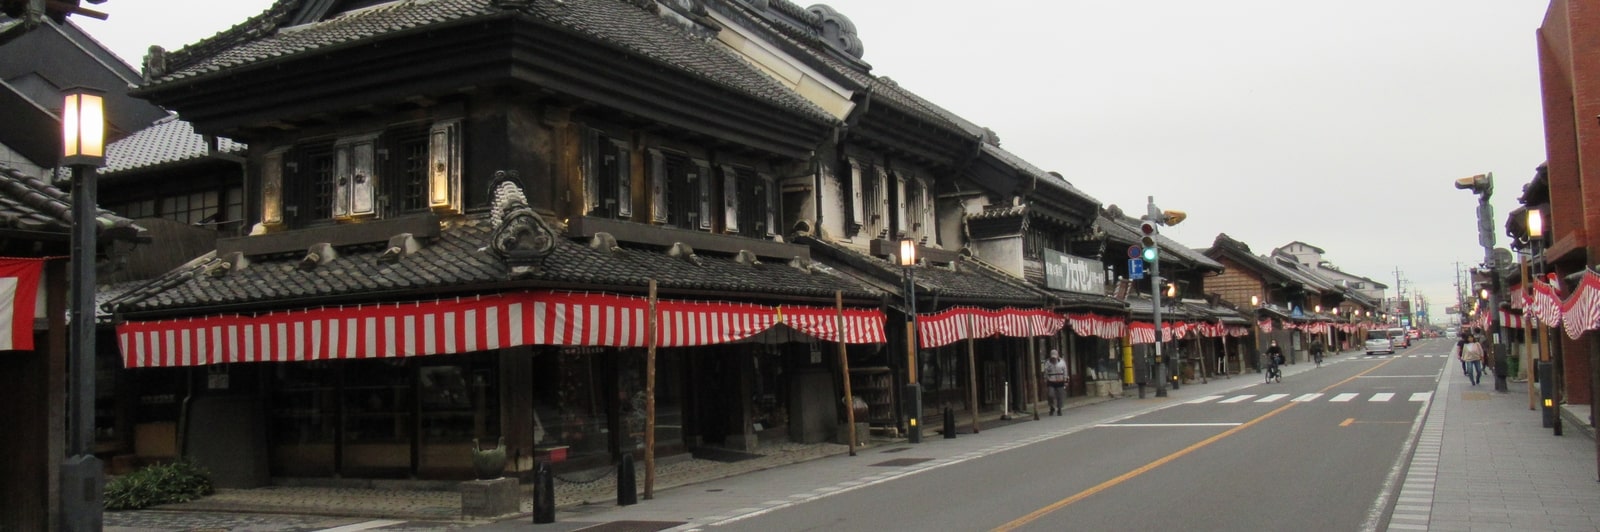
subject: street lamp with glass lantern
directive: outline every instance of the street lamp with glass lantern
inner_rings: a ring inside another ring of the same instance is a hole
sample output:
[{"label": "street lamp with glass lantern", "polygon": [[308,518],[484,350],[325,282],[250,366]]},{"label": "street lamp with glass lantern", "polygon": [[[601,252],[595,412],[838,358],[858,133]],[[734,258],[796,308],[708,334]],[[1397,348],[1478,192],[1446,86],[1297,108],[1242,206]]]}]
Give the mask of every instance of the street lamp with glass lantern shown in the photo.
[{"label": "street lamp with glass lantern", "polygon": [[65,91],[62,113],[62,164],[70,168],[72,173],[71,194],[73,221],[71,240],[71,317],[69,325],[70,362],[68,459],[60,466],[60,502],[64,530],[101,530],[103,526],[103,496],[104,480],[101,462],[94,456],[95,344],[95,263],[97,248],[96,168],[105,165],[103,91],[76,86]]},{"label": "street lamp with glass lantern", "polygon": [[[1554,428],[1555,434],[1560,435],[1559,418],[1555,403],[1555,378],[1553,361],[1549,355],[1549,339],[1547,325],[1541,319],[1539,323],[1540,335],[1540,355],[1536,369],[1539,386],[1542,426],[1546,428]],[[1534,263],[1537,278],[1543,277],[1544,265],[1542,254],[1543,234],[1542,212],[1536,208],[1529,208],[1526,220],[1529,240],[1532,246],[1532,253],[1535,258]]]},{"label": "street lamp with glass lantern", "polygon": [[902,268],[907,312],[907,330],[906,334],[907,356],[907,386],[905,395],[907,427],[907,442],[912,443],[920,443],[921,439],[920,414],[922,410],[922,395],[917,375],[919,367],[917,352],[917,333],[916,326],[917,318],[914,276],[913,269],[917,260],[917,242],[910,238],[903,238],[900,242],[899,264]]},{"label": "street lamp with glass lantern", "polygon": [[1258,359],[1255,371],[1259,373],[1261,369],[1261,362],[1260,358],[1261,348],[1261,332],[1259,326],[1259,317],[1260,297],[1253,294],[1250,298],[1252,313],[1250,317],[1254,340],[1254,353]]}]

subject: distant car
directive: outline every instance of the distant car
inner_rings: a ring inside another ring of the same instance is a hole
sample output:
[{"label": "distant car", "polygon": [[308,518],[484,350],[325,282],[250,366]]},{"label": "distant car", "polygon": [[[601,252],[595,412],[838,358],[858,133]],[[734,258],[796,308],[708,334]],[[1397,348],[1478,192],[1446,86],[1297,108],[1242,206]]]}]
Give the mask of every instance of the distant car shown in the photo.
[{"label": "distant car", "polygon": [[1410,343],[1406,329],[1402,328],[1391,328],[1387,330],[1387,334],[1390,339],[1393,348],[1408,348]]},{"label": "distant car", "polygon": [[1364,347],[1366,354],[1370,355],[1381,352],[1392,355],[1395,351],[1394,345],[1386,331],[1378,330],[1368,331]]},{"label": "distant car", "polygon": [[1444,334],[1446,338],[1455,338],[1458,334],[1458,329],[1453,327],[1445,330]]}]

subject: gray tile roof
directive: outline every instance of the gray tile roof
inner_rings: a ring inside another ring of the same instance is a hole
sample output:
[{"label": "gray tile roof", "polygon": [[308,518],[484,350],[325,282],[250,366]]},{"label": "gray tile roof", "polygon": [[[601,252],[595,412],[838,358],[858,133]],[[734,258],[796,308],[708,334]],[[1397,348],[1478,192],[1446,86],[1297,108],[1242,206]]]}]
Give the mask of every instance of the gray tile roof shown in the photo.
[{"label": "gray tile roof", "polygon": [[[70,194],[55,187],[41,179],[25,173],[0,162],[0,228],[65,234],[70,232],[72,225],[72,207]],[[128,239],[139,238],[144,230],[130,220],[101,209],[97,219],[101,235],[108,238]]]},{"label": "gray tile roof", "polygon": [[620,47],[641,58],[788,109],[819,122],[836,123],[824,110],[758,71],[753,66],[724,49],[696,37],[632,3],[618,0],[590,0],[538,1],[525,10],[513,11],[494,7],[490,0],[403,0],[333,16],[327,20],[288,28],[280,27],[297,8],[299,1],[281,0],[263,14],[218,35],[169,55],[170,73],[145,85],[144,90],[239,69],[258,67],[316,53],[378,41],[400,34],[419,33],[506,17],[521,17],[608,46]]},{"label": "gray tile roof", "polygon": [[643,291],[653,277],[664,294],[689,292],[746,300],[781,300],[795,296],[831,298],[837,289],[852,299],[880,299],[883,294],[863,284],[822,269],[803,270],[780,261],[747,266],[725,256],[700,254],[701,264],[668,257],[660,250],[625,247],[613,253],[596,250],[585,243],[561,237],[537,274],[511,281],[505,263],[485,249],[491,230],[488,215],[472,215],[448,222],[438,238],[428,242],[417,252],[394,262],[378,262],[384,243],[339,248],[336,260],[307,271],[299,269],[300,253],[252,258],[248,266],[217,278],[206,274],[217,261],[214,254],[163,275],[115,303],[121,312],[176,311],[200,313],[212,308],[251,304],[269,308],[333,301],[387,301],[416,299],[419,294],[470,293],[529,286],[578,290]]},{"label": "gray tile roof", "polygon": [[[120,173],[156,168],[167,165],[202,158],[208,155],[204,137],[194,131],[192,125],[174,117],[166,119],[107,146],[106,151],[106,164],[101,170],[101,176],[113,177]],[[218,150],[224,153],[242,154],[248,146],[226,138],[218,138]]]},{"label": "gray tile roof", "polygon": [[[1054,303],[1044,293],[1028,286],[1020,279],[1009,279],[981,267],[958,260],[955,267],[921,265],[914,267],[912,271],[918,292],[918,300],[945,298],[954,298],[995,306],[1040,306]],[[807,244],[815,251],[814,258],[826,264],[839,260],[852,270],[861,271],[882,280],[900,279],[902,268],[885,259],[864,254],[837,244],[812,238],[803,238],[798,241]]]},{"label": "gray tile roof", "polygon": [[1018,156],[993,144],[986,142],[982,146],[982,150],[1013,167],[1025,173],[1038,179],[1042,182],[1054,185],[1083,200],[1100,206],[1100,201],[1090,196],[1070,183],[1064,178],[1041,169]]}]

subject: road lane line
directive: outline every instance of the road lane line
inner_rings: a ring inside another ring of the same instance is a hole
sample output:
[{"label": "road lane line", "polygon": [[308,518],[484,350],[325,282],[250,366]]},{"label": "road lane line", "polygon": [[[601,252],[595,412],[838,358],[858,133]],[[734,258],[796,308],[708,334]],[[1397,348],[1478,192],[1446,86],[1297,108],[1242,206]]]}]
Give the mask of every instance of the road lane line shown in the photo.
[{"label": "road lane line", "polygon": [[1223,397],[1219,395],[1206,395],[1208,396],[1198,397],[1194,398],[1194,400],[1183,403],[1190,405],[1195,405],[1209,401],[1214,401]]},{"label": "road lane line", "polygon": [[[1164,465],[1204,447],[1233,435],[1274,416],[1297,405],[1297,403],[1290,402],[1258,417],[1203,440],[1087,489],[1039,509],[993,529],[994,532],[1007,532],[1028,524],[1058,510]],[[1325,392],[1348,383],[1369,372],[1375,371],[1388,364],[1391,360],[1373,366],[1358,374],[1319,390]]]},{"label": "road lane line", "polygon": [[1352,400],[1360,394],[1357,393],[1341,393],[1330,399],[1330,402],[1348,402]]},{"label": "road lane line", "polygon": [[1284,398],[1290,394],[1280,393],[1263,396],[1253,402],[1264,403],[1275,402]]},{"label": "road lane line", "polygon": [[1244,394],[1238,396],[1232,397],[1218,402],[1221,403],[1236,403],[1244,401],[1256,396],[1253,394]]},{"label": "road lane line", "polygon": [[1292,402],[1307,402],[1312,401],[1324,395],[1323,393],[1307,393],[1292,399]]},{"label": "road lane line", "polygon": [[1216,422],[1212,423],[1108,423],[1093,425],[1096,427],[1198,427],[1237,426],[1242,424],[1237,422]]},{"label": "road lane line", "polygon": [[1375,394],[1367,401],[1372,402],[1386,402],[1390,400],[1394,397],[1395,393],[1384,392]]},{"label": "road lane line", "polygon": [[1372,375],[1361,377],[1364,378],[1436,378],[1438,374],[1430,374],[1426,375]]},{"label": "road lane line", "polygon": [[393,520],[372,520],[333,528],[323,529],[316,532],[354,532],[372,529],[405,523],[407,521]]}]

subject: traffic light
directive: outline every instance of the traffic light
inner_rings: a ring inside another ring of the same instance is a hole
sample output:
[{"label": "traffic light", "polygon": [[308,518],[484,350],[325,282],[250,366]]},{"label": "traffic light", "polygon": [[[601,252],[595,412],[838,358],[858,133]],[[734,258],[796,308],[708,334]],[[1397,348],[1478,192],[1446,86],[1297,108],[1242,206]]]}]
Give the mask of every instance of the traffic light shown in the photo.
[{"label": "traffic light", "polygon": [[1479,174],[1470,177],[1455,179],[1455,188],[1459,189],[1470,190],[1475,194],[1486,195],[1492,193],[1493,187],[1493,181],[1492,174]]},{"label": "traffic light", "polygon": [[1147,262],[1155,262],[1158,258],[1158,248],[1155,236],[1158,232],[1156,223],[1152,221],[1146,220],[1141,222],[1140,229],[1142,235],[1140,243],[1142,248],[1141,253],[1142,259]]}]

